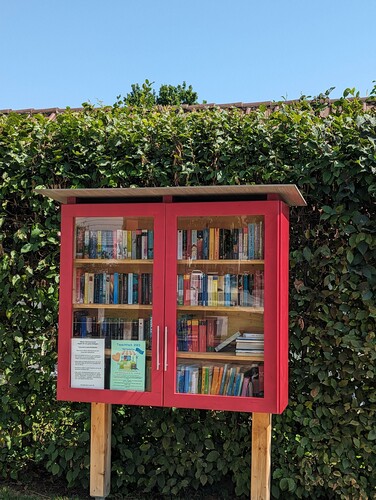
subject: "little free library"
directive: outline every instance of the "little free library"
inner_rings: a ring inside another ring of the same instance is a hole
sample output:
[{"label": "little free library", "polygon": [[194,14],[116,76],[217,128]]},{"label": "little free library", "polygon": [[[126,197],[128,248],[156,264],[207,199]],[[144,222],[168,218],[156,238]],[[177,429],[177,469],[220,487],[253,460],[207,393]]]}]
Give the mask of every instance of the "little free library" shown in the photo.
[{"label": "little free library", "polygon": [[[110,451],[95,453],[93,448],[100,439],[105,441],[111,422],[111,404],[140,405],[250,412],[268,417],[262,426],[270,435],[270,415],[284,411],[288,401],[288,313],[289,205],[302,206],[306,203],[295,185],[243,185],[155,188],[43,189],[36,191],[61,203],[61,267],[58,352],[58,399],[92,403],[91,490],[91,495],[104,498],[109,492],[108,466]],[[256,481],[264,493],[256,498],[268,498],[267,485],[261,485],[260,470]],[[270,469],[270,450],[266,449],[263,468]],[[253,429],[252,440],[258,440],[263,434]],[[94,479],[100,468],[103,478]]]}]

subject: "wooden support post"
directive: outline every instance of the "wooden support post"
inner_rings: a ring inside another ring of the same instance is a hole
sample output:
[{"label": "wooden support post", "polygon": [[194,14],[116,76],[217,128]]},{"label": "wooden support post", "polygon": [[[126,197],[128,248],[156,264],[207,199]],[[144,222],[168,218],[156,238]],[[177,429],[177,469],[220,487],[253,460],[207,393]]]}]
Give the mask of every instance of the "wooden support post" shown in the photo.
[{"label": "wooden support post", "polygon": [[252,413],[252,444],[251,467],[251,487],[250,496],[251,500],[266,500],[270,499],[271,460],[271,419],[272,415],[269,413]]},{"label": "wooden support post", "polygon": [[110,492],[111,468],[111,431],[112,409],[111,404],[99,403],[91,403],[91,438],[90,461],[90,496],[100,499],[104,499]]}]

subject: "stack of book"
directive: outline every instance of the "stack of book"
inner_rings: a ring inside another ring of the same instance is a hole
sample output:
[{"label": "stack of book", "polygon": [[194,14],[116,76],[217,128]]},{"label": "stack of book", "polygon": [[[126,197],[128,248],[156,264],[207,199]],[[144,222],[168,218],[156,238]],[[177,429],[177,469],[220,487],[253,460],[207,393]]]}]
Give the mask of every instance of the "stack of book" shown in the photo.
[{"label": "stack of book", "polygon": [[250,356],[256,354],[264,354],[264,333],[243,333],[241,336],[237,337],[236,342],[235,355],[248,355]]}]

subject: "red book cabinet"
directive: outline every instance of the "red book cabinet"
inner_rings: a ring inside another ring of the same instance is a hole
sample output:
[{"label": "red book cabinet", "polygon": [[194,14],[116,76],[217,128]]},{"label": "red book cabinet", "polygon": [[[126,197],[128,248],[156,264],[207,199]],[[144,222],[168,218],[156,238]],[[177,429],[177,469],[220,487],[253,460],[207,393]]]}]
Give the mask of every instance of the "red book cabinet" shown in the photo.
[{"label": "red book cabinet", "polygon": [[68,190],[44,190],[40,192],[62,202],[61,265],[58,359],[58,398],[63,400],[272,413],[281,413],[288,403],[288,204],[303,205],[304,201],[295,186],[211,186],[213,187]]}]

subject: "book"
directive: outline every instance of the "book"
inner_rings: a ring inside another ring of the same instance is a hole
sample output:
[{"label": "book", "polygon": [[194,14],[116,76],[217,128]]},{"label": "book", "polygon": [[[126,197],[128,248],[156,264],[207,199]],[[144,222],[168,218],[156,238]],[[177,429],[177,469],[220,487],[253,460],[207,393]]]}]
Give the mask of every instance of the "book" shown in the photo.
[{"label": "book", "polygon": [[83,254],[83,258],[88,259],[89,257],[89,231],[90,230],[86,229],[84,231],[84,239]]},{"label": "book", "polygon": [[87,303],[91,303],[90,304],[94,303],[94,273],[84,273],[88,275],[88,284],[87,299]]},{"label": "book", "polygon": [[224,306],[225,304],[224,291],[225,287],[224,280],[224,275],[218,275],[218,287],[217,293],[218,291],[218,298],[217,296],[218,302],[218,306]]},{"label": "book", "polygon": [[229,365],[227,364],[225,364],[223,368],[223,370],[220,385],[219,393],[220,395],[224,395],[225,393],[226,380],[228,376],[229,369]]},{"label": "book", "polygon": [[200,271],[197,271],[193,270],[190,276],[190,305],[199,305],[199,297],[202,284],[202,274],[204,274]]},{"label": "book", "polygon": [[132,232],[131,230],[127,230],[127,257],[128,259],[132,259]]},{"label": "book", "polygon": [[235,354],[240,355],[251,355],[257,353],[259,354],[264,352],[264,333],[248,333],[244,333],[236,339],[236,345]]},{"label": "book", "polygon": [[152,230],[148,230],[147,233],[147,259],[153,259],[154,255],[154,231]]},{"label": "book", "polygon": [[229,377],[228,383],[226,388],[226,392],[225,394],[230,396],[233,395],[233,388],[237,371],[240,368],[236,367],[231,367]]},{"label": "book", "polygon": [[114,304],[118,304],[119,302],[119,274],[120,273],[116,272],[113,275],[113,302]]},{"label": "book", "polygon": [[236,374],[236,378],[235,379],[233,395],[235,396],[239,396],[241,394],[242,384],[244,376],[244,372],[240,372]]},{"label": "book", "polygon": [[246,397],[249,396],[249,392],[250,376],[248,376],[244,375],[242,387],[240,396]]},{"label": "book", "polygon": [[183,274],[179,274],[177,277],[177,304],[180,305],[184,305],[184,278]]},{"label": "book", "polygon": [[209,228],[205,228],[204,230],[203,228],[203,241],[202,248],[203,246],[202,253],[202,259],[204,260],[208,260],[209,258]]},{"label": "book", "polygon": [[124,257],[123,237],[123,232],[120,228],[115,231],[116,235],[116,259],[123,259]]},{"label": "book", "polygon": [[192,319],[191,322],[191,333],[192,349],[190,349],[194,352],[198,352],[199,350],[199,320],[197,319]]},{"label": "book", "polygon": [[224,340],[213,349],[217,352],[218,352],[225,348],[227,346],[232,342],[238,338],[241,334],[238,330],[237,332],[236,332],[232,335]]},{"label": "book", "polygon": [[200,318],[198,327],[198,331],[199,341],[198,339],[199,345],[199,352],[206,352],[207,348],[207,327],[206,320]]},{"label": "book", "polygon": [[183,289],[184,305],[191,305],[191,274],[187,273],[183,275]]},{"label": "book", "polygon": [[144,230],[141,230],[141,258],[145,260],[148,259],[148,232],[146,229],[142,229]]},{"label": "book", "polygon": [[133,273],[128,273],[128,280],[127,289],[128,293],[127,300],[127,304],[133,304]]},{"label": "book", "polygon": [[144,331],[144,320],[143,318],[139,318],[138,321],[138,340],[145,340]]},{"label": "book", "polygon": [[83,275],[82,269],[78,268],[80,269],[76,269],[76,288],[75,290],[76,294],[76,298],[75,302],[78,304],[83,303],[84,299],[83,295],[82,278],[84,274]]},{"label": "book", "polygon": [[128,246],[127,248],[128,243],[128,239],[127,230],[123,230],[122,233],[122,255],[122,259],[127,259],[128,257]]},{"label": "book", "polygon": [[191,233],[191,247],[190,258],[193,260],[197,260],[197,230],[192,230]]},{"label": "book", "polygon": [[197,258],[198,260],[202,260],[203,258],[203,231],[201,230],[197,230]]},{"label": "book", "polygon": [[216,324],[216,318],[214,317],[207,317],[206,319],[207,331],[207,349],[205,349],[209,352],[213,352],[215,347]]},{"label": "book", "polygon": [[77,226],[76,231],[76,258],[78,259],[82,259],[84,255],[84,242],[85,228],[83,227]]}]

